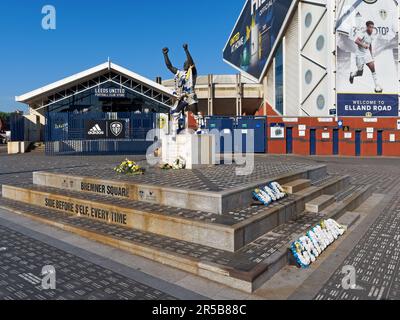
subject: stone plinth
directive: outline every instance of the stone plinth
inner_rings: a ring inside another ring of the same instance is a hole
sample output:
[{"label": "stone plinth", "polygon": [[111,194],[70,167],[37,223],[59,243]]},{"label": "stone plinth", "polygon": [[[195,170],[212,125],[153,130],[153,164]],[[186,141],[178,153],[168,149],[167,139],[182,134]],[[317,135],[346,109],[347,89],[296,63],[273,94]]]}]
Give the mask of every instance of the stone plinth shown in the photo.
[{"label": "stone plinth", "polygon": [[203,166],[207,166],[216,164],[215,159],[215,135],[202,135],[190,134],[180,134],[175,136],[169,135],[162,138],[162,159],[164,163],[171,164],[180,157],[186,161],[186,169],[191,170]]},{"label": "stone plinth", "polygon": [[14,154],[25,153],[28,149],[31,143],[30,141],[15,141],[13,142],[8,142],[7,147],[8,154]]}]

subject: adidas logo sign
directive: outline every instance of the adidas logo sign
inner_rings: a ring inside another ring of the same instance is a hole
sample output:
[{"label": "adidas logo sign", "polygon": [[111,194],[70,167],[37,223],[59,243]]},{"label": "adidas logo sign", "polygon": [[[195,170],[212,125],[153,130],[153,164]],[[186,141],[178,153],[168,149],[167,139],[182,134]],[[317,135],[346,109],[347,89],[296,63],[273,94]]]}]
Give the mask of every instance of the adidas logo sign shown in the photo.
[{"label": "adidas logo sign", "polygon": [[102,130],[98,124],[96,124],[93,128],[89,130],[88,134],[91,135],[104,135],[104,131]]}]

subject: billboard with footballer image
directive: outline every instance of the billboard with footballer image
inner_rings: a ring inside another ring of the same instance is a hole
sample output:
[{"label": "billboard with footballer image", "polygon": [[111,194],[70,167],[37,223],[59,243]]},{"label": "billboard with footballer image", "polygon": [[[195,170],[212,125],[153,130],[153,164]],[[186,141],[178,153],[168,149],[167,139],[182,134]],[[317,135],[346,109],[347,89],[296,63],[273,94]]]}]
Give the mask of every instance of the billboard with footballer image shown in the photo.
[{"label": "billboard with footballer image", "polygon": [[231,65],[255,80],[260,81],[265,71],[265,69],[272,53],[279,40],[280,34],[286,22],[289,19],[290,13],[297,1],[298,0],[247,0],[240,16],[228,41],[224,49],[223,56],[224,60]]},{"label": "billboard with footballer image", "polygon": [[399,98],[398,47],[398,0],[337,0],[337,9],[336,37],[337,45],[337,112],[338,116],[371,116],[375,117],[386,116],[399,117]]}]

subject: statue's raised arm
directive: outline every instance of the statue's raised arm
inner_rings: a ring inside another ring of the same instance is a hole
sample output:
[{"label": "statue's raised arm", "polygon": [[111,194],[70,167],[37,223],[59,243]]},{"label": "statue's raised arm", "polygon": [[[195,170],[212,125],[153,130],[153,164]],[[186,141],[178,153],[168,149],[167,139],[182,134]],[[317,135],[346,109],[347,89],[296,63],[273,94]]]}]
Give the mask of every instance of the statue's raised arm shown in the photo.
[{"label": "statue's raised arm", "polygon": [[197,76],[197,71],[194,60],[193,59],[190,53],[188,46],[188,44],[184,44],[183,47],[185,51],[187,59],[185,63],[184,69],[188,71],[191,66],[192,68],[193,86],[197,85],[196,84]]},{"label": "statue's raised arm", "polygon": [[177,74],[178,70],[177,68],[173,66],[168,55],[169,51],[170,50],[166,47],[162,50],[163,52],[165,63],[168,69],[175,75]]}]

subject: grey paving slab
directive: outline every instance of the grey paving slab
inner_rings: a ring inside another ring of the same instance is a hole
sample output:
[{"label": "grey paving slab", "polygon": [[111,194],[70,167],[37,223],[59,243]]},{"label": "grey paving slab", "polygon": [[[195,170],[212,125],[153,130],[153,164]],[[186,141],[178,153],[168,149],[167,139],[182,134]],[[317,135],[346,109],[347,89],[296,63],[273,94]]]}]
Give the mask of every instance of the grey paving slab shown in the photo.
[{"label": "grey paving slab", "polygon": [[268,180],[281,175],[307,168],[309,165],[303,163],[299,161],[283,163],[277,159],[271,159],[269,162],[261,161],[256,158],[253,172],[249,175],[243,176],[237,175],[236,169],[241,166],[235,165],[220,165],[194,170],[163,170],[147,166],[145,161],[138,162],[146,171],[145,175],[134,176],[118,175],[108,166],[103,166],[84,168],[69,168],[58,170],[59,173],[68,174],[76,176],[88,176],[94,178],[128,181],[137,183],[192,190],[218,192],[241,187],[262,179]]},{"label": "grey paving slab", "polygon": [[[0,299],[7,300],[21,299],[28,300],[48,299],[55,300],[67,299],[144,300],[202,299],[206,298],[175,285],[133,269],[111,260],[26,228],[4,219],[0,217]],[[41,286],[41,268],[46,265],[54,265],[56,272],[56,290],[44,290]]]},{"label": "grey paving slab", "polygon": [[[79,299],[98,300],[117,300],[136,299],[145,300],[174,299],[173,297],[160,291],[123,276],[115,272],[92,263],[39,241],[33,239],[6,227],[0,226],[0,270],[0,300],[49,300]],[[47,265],[53,265],[56,271],[56,290],[43,290],[42,285],[42,268]]]}]

